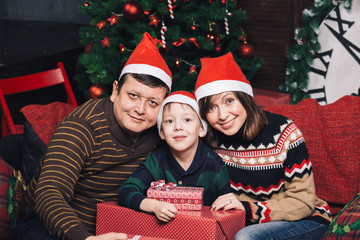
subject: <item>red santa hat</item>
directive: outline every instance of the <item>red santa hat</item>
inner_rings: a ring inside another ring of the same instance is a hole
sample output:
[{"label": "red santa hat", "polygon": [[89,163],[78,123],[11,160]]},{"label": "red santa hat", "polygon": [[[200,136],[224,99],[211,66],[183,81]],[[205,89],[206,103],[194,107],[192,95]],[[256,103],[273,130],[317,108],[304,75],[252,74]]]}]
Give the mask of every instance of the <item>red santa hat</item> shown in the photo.
[{"label": "red santa hat", "polygon": [[175,91],[167,96],[163,102],[159,111],[159,113],[157,119],[157,125],[159,133],[160,135],[161,124],[163,115],[163,111],[164,107],[167,103],[182,103],[187,104],[193,108],[197,114],[204,129],[206,133],[207,131],[207,123],[200,117],[200,113],[198,104],[195,97],[192,93],[185,91]]},{"label": "red santa hat", "polygon": [[249,82],[244,75],[238,65],[235,61],[231,52],[230,52],[222,56],[214,58],[204,58],[200,59],[201,63],[201,69],[198,76],[196,84],[194,93],[198,101],[202,98],[208,96],[217,94],[228,91],[240,91],[246,93],[251,96],[253,96],[253,91],[251,86]]},{"label": "red santa hat", "polygon": [[141,41],[134,50],[133,52],[124,66],[120,75],[119,80],[125,73],[147,74],[158,78],[161,80],[171,89],[172,81],[172,74],[164,59],[160,54],[157,46],[155,40],[148,34],[150,33],[145,32]]}]

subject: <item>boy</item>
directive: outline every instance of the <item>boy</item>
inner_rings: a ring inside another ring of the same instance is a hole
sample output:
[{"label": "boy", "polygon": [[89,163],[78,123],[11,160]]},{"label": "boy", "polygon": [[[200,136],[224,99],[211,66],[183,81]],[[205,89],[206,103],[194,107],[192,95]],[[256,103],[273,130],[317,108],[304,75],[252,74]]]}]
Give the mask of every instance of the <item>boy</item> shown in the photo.
[{"label": "boy", "polygon": [[229,178],[227,170],[220,157],[208,147],[198,138],[205,136],[207,129],[206,123],[200,118],[198,105],[193,94],[185,91],[178,91],[169,95],[164,101],[160,109],[157,122],[160,138],[167,143],[148,155],[146,162],[142,163],[139,169],[132,174],[129,178],[122,186],[119,193],[118,204],[131,208],[155,214],[158,219],[167,223],[176,216],[177,211],[174,205],[145,197],[146,191],[150,186],[151,182],[163,179],[167,182],[173,182],[180,186],[204,187],[203,204],[210,206],[216,198],[224,193],[230,193],[230,189]]}]

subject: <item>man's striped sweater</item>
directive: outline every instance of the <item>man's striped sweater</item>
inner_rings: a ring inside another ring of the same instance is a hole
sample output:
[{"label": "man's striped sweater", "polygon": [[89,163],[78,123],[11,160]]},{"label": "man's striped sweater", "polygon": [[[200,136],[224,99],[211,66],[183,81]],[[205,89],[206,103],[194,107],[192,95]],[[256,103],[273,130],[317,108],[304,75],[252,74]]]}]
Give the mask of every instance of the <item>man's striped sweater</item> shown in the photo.
[{"label": "man's striped sweater", "polygon": [[28,188],[26,199],[29,209],[35,211],[51,234],[57,239],[83,239],[95,233],[96,215],[96,204],[101,202],[117,200],[118,192],[121,185],[139,166],[146,158],[147,154],[154,150],[159,141],[157,131],[154,127],[141,134],[137,142],[133,143],[122,130],[119,126],[113,112],[113,103],[108,99],[90,100],[76,109],[63,120],[55,132],[41,161],[41,166],[37,170]]},{"label": "man's striped sweater", "polygon": [[243,203],[247,213],[247,224],[256,223],[264,223],[269,221],[280,220],[293,221],[308,218],[326,224],[331,220],[328,204],[316,196],[311,162],[309,158],[303,135],[294,123],[286,117],[266,112],[268,124],[253,141],[244,140],[242,136],[243,132],[243,127],[236,135],[229,137],[224,135],[219,132],[219,142],[218,146],[215,150],[222,158],[228,167],[232,191],[238,195],[238,199]]}]

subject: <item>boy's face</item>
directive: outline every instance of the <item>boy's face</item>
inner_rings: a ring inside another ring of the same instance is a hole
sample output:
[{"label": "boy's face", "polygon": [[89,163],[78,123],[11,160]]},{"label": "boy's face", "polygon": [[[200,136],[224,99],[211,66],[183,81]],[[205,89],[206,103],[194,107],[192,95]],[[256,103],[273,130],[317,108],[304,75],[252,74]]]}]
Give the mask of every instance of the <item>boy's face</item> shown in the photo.
[{"label": "boy's face", "polygon": [[161,139],[165,140],[169,146],[173,151],[181,152],[196,148],[195,149],[196,152],[198,139],[205,136],[205,132],[203,127],[197,114],[193,108],[186,104],[174,103],[170,103],[164,107],[163,116],[161,126],[160,135]]},{"label": "boy's face", "polygon": [[130,75],[128,75],[120,90],[119,94],[115,83],[110,99],[114,104],[113,110],[118,123],[120,126],[131,138],[136,139],[139,134],[155,125],[160,107],[166,95],[166,87],[158,87],[152,88],[138,81]]}]

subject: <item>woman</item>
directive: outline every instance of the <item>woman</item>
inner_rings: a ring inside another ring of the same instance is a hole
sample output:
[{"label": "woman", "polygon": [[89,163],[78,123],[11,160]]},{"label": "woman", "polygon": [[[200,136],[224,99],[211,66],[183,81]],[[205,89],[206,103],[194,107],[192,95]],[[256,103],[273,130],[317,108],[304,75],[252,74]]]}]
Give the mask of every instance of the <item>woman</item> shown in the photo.
[{"label": "woman", "polygon": [[328,204],[316,196],[311,162],[308,157],[308,153],[302,133],[291,120],[283,116],[264,111],[254,102],[252,88],[233,58],[232,53],[220,57],[201,59],[202,67],[198,77],[195,89],[195,94],[200,107],[201,116],[210,124],[205,140],[220,155],[227,166],[229,171],[232,193],[220,196],[213,204],[213,209],[242,209],[246,211],[246,227],[238,232],[234,239],[320,239],[331,220]]}]

